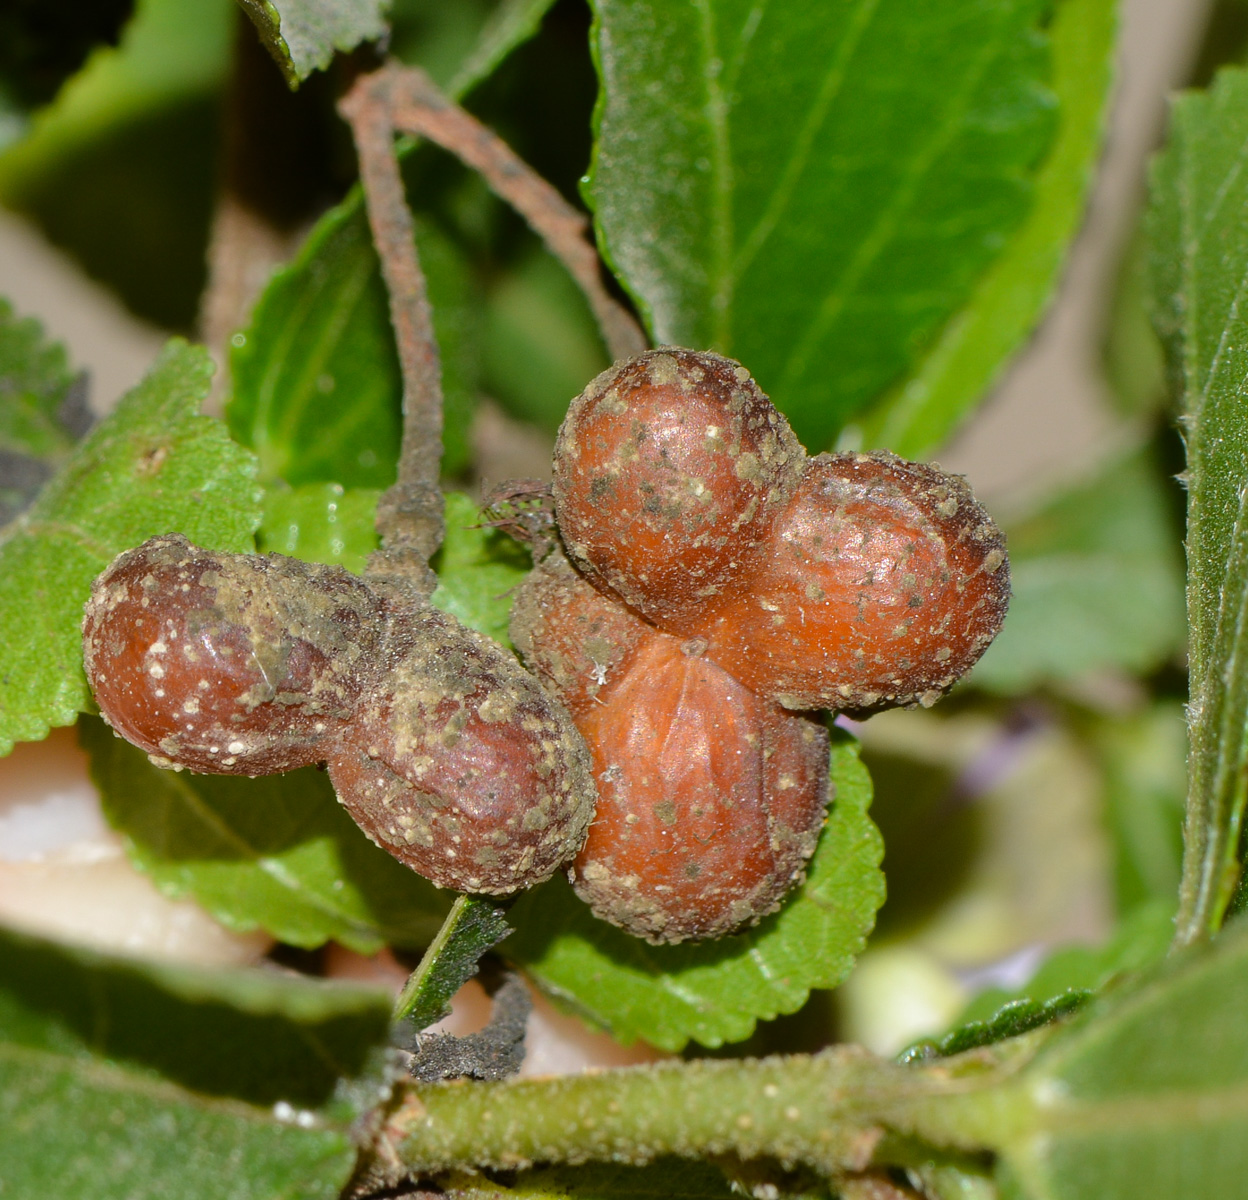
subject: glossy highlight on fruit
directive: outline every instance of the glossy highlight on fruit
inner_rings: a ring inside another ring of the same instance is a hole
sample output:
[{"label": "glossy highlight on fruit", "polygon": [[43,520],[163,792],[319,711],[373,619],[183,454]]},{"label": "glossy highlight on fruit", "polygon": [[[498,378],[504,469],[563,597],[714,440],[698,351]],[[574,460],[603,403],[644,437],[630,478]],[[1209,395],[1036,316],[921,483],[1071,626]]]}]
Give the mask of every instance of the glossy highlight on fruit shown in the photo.
[{"label": "glossy highlight on fruit", "polygon": [[199,549],[177,534],[155,538],[117,557],[96,581],[85,611],[83,644],[85,671],[106,722],[159,763],[209,773],[255,775],[285,771],[319,761],[328,737],[345,727],[367,685],[367,674],[378,653],[381,605],[361,581],[344,570],[278,556],[219,554]]},{"label": "glossy highlight on fruit", "polygon": [[554,491],[559,528],[572,560],[594,581],[658,624],[691,618],[735,577],[768,536],[770,525],[798,483],[804,453],[785,420],[739,364],[714,354],[665,347],[622,362],[595,379],[572,404],[556,442]]}]

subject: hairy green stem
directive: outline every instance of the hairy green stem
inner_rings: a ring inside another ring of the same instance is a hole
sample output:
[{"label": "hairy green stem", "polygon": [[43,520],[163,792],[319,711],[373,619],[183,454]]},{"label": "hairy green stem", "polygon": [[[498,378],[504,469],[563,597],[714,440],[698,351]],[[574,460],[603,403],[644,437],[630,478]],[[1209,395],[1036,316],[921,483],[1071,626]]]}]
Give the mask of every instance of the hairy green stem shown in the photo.
[{"label": "hairy green stem", "polygon": [[558,1078],[487,1084],[450,1083],[411,1087],[388,1123],[383,1153],[415,1175],[468,1167],[521,1168],[537,1163],[605,1161],[641,1164],[660,1156],[702,1157],[729,1154],[744,1159],[767,1157],[789,1166],[806,1165],[828,1174],[865,1170],[897,1135],[962,1152],[990,1151],[1008,1137],[1026,1103],[1018,1089],[1000,1086],[1013,1069],[983,1065],[967,1072],[957,1059],[915,1067],[885,1062],[856,1047],[837,1047],[819,1054],[754,1060],[678,1062]]}]

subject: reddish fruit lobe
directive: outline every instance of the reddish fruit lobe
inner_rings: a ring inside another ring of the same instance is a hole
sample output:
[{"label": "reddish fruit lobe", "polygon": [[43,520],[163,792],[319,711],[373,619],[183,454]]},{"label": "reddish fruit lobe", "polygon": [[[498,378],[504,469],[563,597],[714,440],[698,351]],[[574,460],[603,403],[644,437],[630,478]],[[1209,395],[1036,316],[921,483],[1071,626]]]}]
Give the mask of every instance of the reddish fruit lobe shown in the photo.
[{"label": "reddish fruit lobe", "polygon": [[571,556],[590,578],[660,625],[696,614],[708,598],[717,594],[767,536],[771,520],[796,486],[804,453],[786,422],[739,364],[717,355],[667,347],[635,357],[598,376],[572,405],[560,432],[555,455],[555,497],[560,530]]},{"label": "reddish fruit lobe", "polygon": [[218,554],[199,549],[178,534],[153,539],[119,556],[95,583],[84,617],[84,664],[103,716],[116,730],[163,765],[211,773],[259,775],[288,770],[318,761],[328,736],[345,726],[365,686],[364,671],[377,654],[380,606],[363,583],[340,568],[318,566],[283,557]]},{"label": "reddish fruit lobe", "polygon": [[431,608],[392,613],[384,656],[388,663],[385,688],[370,693],[328,759],[329,772],[342,803],[375,842],[437,885],[475,892],[504,894],[547,878],[580,847],[593,814],[594,790],[589,755],[567,712],[495,644]]},{"label": "reddish fruit lobe", "polygon": [[770,912],[801,878],[823,822],[828,797],[828,737],[823,725],[754,695],[701,653],[705,643],[665,636],[592,587],[556,553],[539,566],[520,589],[513,612],[513,636],[535,671],[564,697],[591,750],[599,796],[597,815],[573,870],[576,889],[599,917],[655,943],[719,936],[751,924]]},{"label": "reddish fruit lobe", "polygon": [[786,893],[801,880],[824,819],[827,798],[827,731],[813,720],[788,714],[750,692],[715,665],[672,637],[657,634],[604,704],[589,711],[580,726],[592,750],[599,787],[599,809],[585,846],[573,864],[575,889],[599,915],[654,943],[729,934],[775,910]]},{"label": "reddish fruit lobe", "polygon": [[823,455],[808,461],[800,487],[777,522],[771,554],[761,558],[747,585],[708,605],[700,628],[708,640],[708,655],[746,685],[795,709],[825,708],[860,710],[917,703],[931,704],[976,661],[999,630],[1009,601],[1009,574],[1002,535],[960,477],[883,452]]}]

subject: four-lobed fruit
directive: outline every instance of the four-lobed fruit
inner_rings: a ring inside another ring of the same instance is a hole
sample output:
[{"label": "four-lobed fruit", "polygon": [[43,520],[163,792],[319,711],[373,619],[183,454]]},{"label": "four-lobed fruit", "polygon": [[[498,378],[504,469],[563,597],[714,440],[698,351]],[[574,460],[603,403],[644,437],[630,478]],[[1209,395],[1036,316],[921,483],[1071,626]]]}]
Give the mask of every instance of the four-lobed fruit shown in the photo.
[{"label": "four-lobed fruit", "polygon": [[518,590],[512,635],[528,662],[566,702],[593,752],[600,793],[598,815],[573,870],[576,888],[598,915],[654,942],[728,933],[774,909],[812,854],[826,801],[826,731],[797,709],[863,710],[933,701],[973,664],[1001,626],[1009,596],[1008,568],[1001,535],[961,478],[884,453],[807,456],[743,367],[718,355],[664,347],[612,367],[572,403],[556,447],[554,492],[558,523],[576,568],[556,552]]},{"label": "four-lobed fruit", "polygon": [[512,635],[534,669],[565,700],[593,754],[599,797],[596,817],[572,871],[575,889],[598,916],[654,943],[721,936],[753,923],[777,908],[782,898],[801,879],[821,828],[829,798],[827,730],[816,719],[788,712],[750,691],[704,655],[705,643],[665,635],[592,587],[557,551],[540,564],[520,588],[513,609]]},{"label": "four-lobed fruit", "polygon": [[580,848],[593,811],[594,791],[588,753],[567,712],[501,647],[389,585],[372,585],[344,571],[279,556],[213,554],[171,535],[157,538],[119,556],[97,580],[84,617],[84,663],[102,714],[118,732],[148,752],[158,765],[214,773],[258,775],[326,761],[343,803],[375,842],[441,886],[500,895],[545,880]]}]

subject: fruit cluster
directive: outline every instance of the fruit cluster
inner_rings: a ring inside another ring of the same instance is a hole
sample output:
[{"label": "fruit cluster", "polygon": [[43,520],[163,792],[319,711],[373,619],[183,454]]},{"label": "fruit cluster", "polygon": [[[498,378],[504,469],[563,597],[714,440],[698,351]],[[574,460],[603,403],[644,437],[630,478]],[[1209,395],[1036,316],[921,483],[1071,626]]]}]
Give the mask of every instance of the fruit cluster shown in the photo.
[{"label": "fruit cluster", "polygon": [[598,815],[573,869],[577,891],[600,916],[654,942],[720,935],[771,912],[804,871],[827,806],[826,733],[808,710],[870,711],[889,706],[932,703],[976,661],[1001,626],[1009,596],[1008,570],[1002,536],[961,478],[884,453],[807,456],[785,421],[740,364],[714,354],[665,347],[623,362],[595,379],[570,408],[556,446],[554,495],[558,525],[571,562],[556,551],[523,584],[513,611],[513,637],[531,666],[567,704],[592,751],[599,788]]},{"label": "fruit cluster", "polygon": [[259,775],[325,762],[342,804],[376,843],[438,885],[473,892],[502,894],[545,880],[580,848],[593,811],[594,789],[587,752],[566,711],[499,646],[393,586],[364,580],[343,570],[275,555],[214,554],[176,535],[155,538],[119,556],[95,582],[84,620],[84,664],[101,712],[112,727],[163,766],[212,773]]}]

